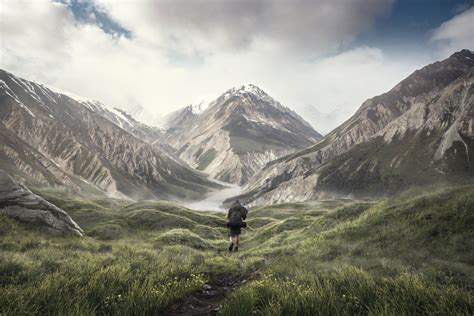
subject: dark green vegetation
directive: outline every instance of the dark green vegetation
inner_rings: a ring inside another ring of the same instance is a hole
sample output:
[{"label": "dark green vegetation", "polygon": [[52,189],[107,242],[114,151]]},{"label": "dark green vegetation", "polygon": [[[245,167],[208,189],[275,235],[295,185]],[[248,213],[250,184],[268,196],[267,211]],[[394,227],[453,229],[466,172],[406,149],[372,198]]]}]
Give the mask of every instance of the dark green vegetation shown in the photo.
[{"label": "dark green vegetation", "polygon": [[66,210],[86,232],[86,238],[52,237],[23,227],[4,217],[0,217],[0,314],[40,313],[45,314],[155,314],[197,290],[206,282],[214,283],[224,275],[248,275],[252,278],[222,302],[220,313],[224,315],[303,315],[368,314],[372,315],[437,314],[453,314],[470,315],[474,314],[473,269],[474,185],[441,189],[429,193],[413,190],[383,201],[355,201],[339,200],[288,204],[250,210],[249,227],[244,234],[241,252],[229,254],[225,249],[227,245],[223,214],[192,211],[168,202],[154,201],[129,204],[122,201],[106,199],[88,201],[51,191],[40,192],[45,198]]}]

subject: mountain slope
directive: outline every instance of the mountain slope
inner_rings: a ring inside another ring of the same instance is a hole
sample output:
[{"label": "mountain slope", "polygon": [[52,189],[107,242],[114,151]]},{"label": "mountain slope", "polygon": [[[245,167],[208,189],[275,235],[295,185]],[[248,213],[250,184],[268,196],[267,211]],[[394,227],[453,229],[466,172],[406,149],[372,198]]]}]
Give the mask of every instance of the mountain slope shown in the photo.
[{"label": "mountain slope", "polygon": [[251,176],[271,160],[306,147],[321,137],[312,127],[299,116],[288,108],[284,107],[259,88],[252,85],[246,85],[241,87],[230,89],[214,101],[199,115],[193,113],[193,109],[189,107],[180,112],[182,116],[175,116],[175,125],[167,131],[167,139],[170,144],[177,149],[178,156],[192,166],[209,174],[216,179],[241,185],[246,183]]},{"label": "mountain slope", "polygon": [[0,168],[31,184],[38,185],[64,186],[78,190],[87,190],[91,192],[98,192],[102,191],[114,196],[138,198],[197,198],[208,191],[209,186],[216,186],[201,175],[170,156],[165,150],[160,150],[160,145],[152,145],[134,136],[146,138],[144,134],[149,135],[152,142],[154,132],[146,133],[143,126],[137,126],[122,113],[109,110],[98,102],[81,99],[54,90],[40,84],[16,77],[12,74],[2,70],[0,74]]},{"label": "mountain slope", "polygon": [[399,189],[408,185],[472,177],[474,162],[473,122],[474,118],[473,99],[473,80],[474,54],[467,50],[463,50],[440,62],[435,63],[416,71],[388,92],[364,102],[359,110],[348,120],[310,148],[274,161],[269,164],[259,173],[253,177],[245,189],[242,198],[254,204],[268,204],[293,200],[306,200],[330,194],[367,193],[384,193]]},{"label": "mountain slope", "polygon": [[166,115],[162,120],[162,124],[163,128],[169,132],[174,132],[178,130],[182,131],[187,125],[187,124],[191,122],[205,110],[205,104],[201,103],[202,104],[192,105],[192,104],[178,110],[172,112]]},{"label": "mountain slope", "polygon": [[161,140],[164,136],[164,130],[160,128],[155,127],[144,124],[136,120],[129,114],[122,110],[115,108],[110,109],[108,108],[98,101],[89,101],[83,102],[84,105],[89,106],[92,110],[130,133],[134,136],[149,143],[152,143],[158,140]]}]

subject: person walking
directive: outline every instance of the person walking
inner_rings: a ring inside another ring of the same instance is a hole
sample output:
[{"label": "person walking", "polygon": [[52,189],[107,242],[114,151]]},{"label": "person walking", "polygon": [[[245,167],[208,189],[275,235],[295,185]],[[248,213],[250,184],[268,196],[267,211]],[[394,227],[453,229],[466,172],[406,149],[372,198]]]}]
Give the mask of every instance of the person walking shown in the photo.
[{"label": "person walking", "polygon": [[242,206],[239,200],[236,200],[230,208],[227,216],[228,220],[227,227],[229,227],[230,233],[229,232],[230,242],[229,251],[233,250],[238,251],[240,239],[241,229],[242,227],[246,227],[246,223],[243,221],[247,218],[248,210]]}]

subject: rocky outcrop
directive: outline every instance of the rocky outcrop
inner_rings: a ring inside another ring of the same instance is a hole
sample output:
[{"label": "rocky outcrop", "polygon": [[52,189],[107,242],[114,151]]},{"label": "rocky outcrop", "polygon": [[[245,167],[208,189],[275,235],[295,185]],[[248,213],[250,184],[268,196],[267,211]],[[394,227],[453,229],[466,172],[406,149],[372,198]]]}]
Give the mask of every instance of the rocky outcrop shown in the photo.
[{"label": "rocky outcrop", "polygon": [[294,112],[281,104],[255,85],[245,85],[227,91],[214,101],[201,113],[192,107],[188,107],[172,115],[176,124],[167,131],[167,139],[171,145],[177,149],[177,155],[187,163],[221,181],[242,185],[247,183],[248,179],[257,172],[269,162],[275,159],[306,147],[312,144],[321,137],[310,125]]},{"label": "rocky outcrop", "polygon": [[37,195],[32,193],[25,187],[13,181],[5,172],[0,170],[0,213],[24,223],[33,225],[47,232],[54,234],[70,234],[78,236],[83,236],[84,232],[72,219],[65,211],[59,208]]},{"label": "rocky outcrop", "polygon": [[251,204],[268,204],[313,199],[329,195],[360,193],[369,194],[390,192],[414,184],[421,184],[472,177],[474,161],[472,153],[474,149],[473,124],[473,81],[474,53],[468,50],[463,50],[440,62],[434,63],[416,71],[388,92],[364,102],[358,111],[347,121],[309,148],[271,162],[250,180],[241,198]]}]

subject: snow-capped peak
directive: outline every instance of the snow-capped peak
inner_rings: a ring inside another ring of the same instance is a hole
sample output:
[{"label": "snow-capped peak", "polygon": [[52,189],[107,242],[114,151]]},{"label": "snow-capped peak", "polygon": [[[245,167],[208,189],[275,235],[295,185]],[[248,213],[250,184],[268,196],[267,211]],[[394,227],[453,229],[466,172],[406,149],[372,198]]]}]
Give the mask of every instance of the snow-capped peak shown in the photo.
[{"label": "snow-capped peak", "polygon": [[119,127],[124,128],[127,126],[130,128],[134,126],[134,123],[127,118],[124,114],[122,110],[116,108],[112,108],[108,107],[101,102],[97,100],[83,97],[67,91],[51,86],[47,85],[38,82],[34,82],[37,84],[59,95],[63,95],[72,99],[92,111],[95,112],[108,119],[119,126]]},{"label": "snow-capped peak", "polygon": [[[122,128],[132,128],[135,124],[133,120],[128,117],[122,110],[108,107],[99,101],[94,99],[86,98],[53,86],[44,84],[36,81],[31,81],[17,77],[9,72],[5,71],[10,80],[16,85],[37,101],[39,105],[44,106],[45,102],[41,99],[41,95],[49,101],[57,104],[61,103],[61,98],[68,98],[76,102],[89,110],[98,114]],[[1,83],[7,94],[12,95],[12,97],[20,106],[24,108],[33,116],[35,115],[21,102],[17,96],[10,92],[11,90],[3,80]]]},{"label": "snow-capped peak", "polygon": [[246,99],[250,95],[259,100],[266,102],[274,107],[279,109],[279,110],[284,112],[293,113],[291,109],[281,104],[267,93],[263,90],[257,86],[253,84],[246,84],[241,86],[233,88],[227,91],[224,95],[224,99],[226,100],[233,96],[240,96]]},{"label": "snow-capped peak", "polygon": [[245,98],[249,98],[249,95],[253,96],[258,99],[273,104],[278,107],[282,106],[264,91],[257,86],[252,84],[245,84],[245,85],[234,87],[228,90],[217,99],[211,103],[211,107],[212,106],[219,103],[223,101],[224,102],[231,98],[231,97],[238,96]]},{"label": "snow-capped peak", "polygon": [[197,104],[191,104],[188,106],[191,112],[195,115],[199,115],[206,109],[208,105],[206,102],[202,101],[201,103]]},{"label": "snow-capped peak", "polygon": [[266,93],[261,89],[257,86],[252,84],[246,84],[241,86],[240,86],[232,88],[233,89],[228,90],[228,93],[233,94],[243,94],[248,93],[253,94],[260,97],[269,97],[267,93]]},{"label": "snow-capped peak", "polygon": [[259,94],[266,94],[264,91],[257,86],[252,84],[244,84],[246,85],[242,85],[239,89],[238,87],[237,91],[241,91],[250,93]]}]

